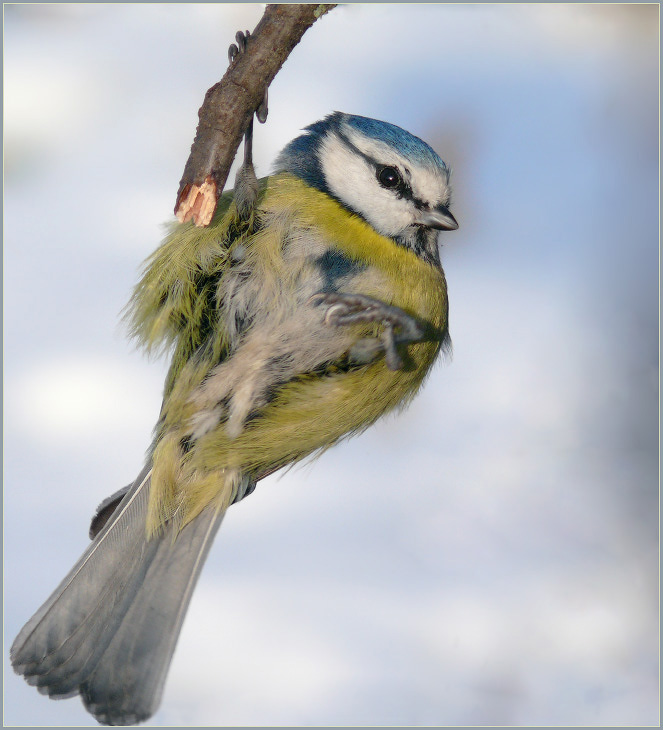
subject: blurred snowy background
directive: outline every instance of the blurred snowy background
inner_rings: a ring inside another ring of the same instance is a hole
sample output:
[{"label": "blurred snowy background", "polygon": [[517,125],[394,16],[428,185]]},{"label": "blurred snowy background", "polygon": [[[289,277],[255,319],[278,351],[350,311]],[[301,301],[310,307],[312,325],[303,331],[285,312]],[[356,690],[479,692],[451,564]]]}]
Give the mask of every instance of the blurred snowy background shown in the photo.
[{"label": "blurred snowy background", "polygon": [[[413,407],[305,466],[266,480],[225,519],[191,606],[154,725],[657,725],[658,717],[658,5],[367,5],[340,6],[307,32],[270,88],[270,120],[256,131],[257,174],[266,175],[278,150],[304,126],[336,109],[387,120],[427,140],[454,169],[455,212],[461,230],[441,236],[451,302],[454,360],[438,365]],[[165,362],[147,362],[127,341],[118,320],[142,261],[157,245],[171,211],[205,91],[225,73],[226,50],[237,29],[254,29],[263,6],[243,4],[4,5],[5,203],[4,238],[4,489],[5,725],[92,725],[78,699],[52,703],[11,672],[7,658],[12,639],[86,547],[88,520],[98,502],[137,475],[158,409]]]}]

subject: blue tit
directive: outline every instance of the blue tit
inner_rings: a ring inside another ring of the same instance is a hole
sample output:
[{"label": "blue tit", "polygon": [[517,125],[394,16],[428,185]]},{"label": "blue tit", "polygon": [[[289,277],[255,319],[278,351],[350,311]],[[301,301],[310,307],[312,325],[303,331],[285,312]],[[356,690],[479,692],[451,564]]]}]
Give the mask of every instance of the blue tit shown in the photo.
[{"label": "blue tit", "polygon": [[244,183],[223,196],[211,225],[203,230],[188,223],[174,225],[159,248],[148,260],[127,311],[132,334],[148,349],[172,352],[160,415],[146,465],[132,486],[103,502],[92,525],[93,541],[77,564],[19,634],[11,649],[12,666],[41,692],[57,699],[80,694],[87,710],[102,724],[131,725],[149,718],[157,708],[180,628],[199,572],[228,506],[249,494],[261,478],[327,448],[350,434],[361,432],[386,413],[411,401],[449,337],[447,288],[438,250],[438,232],[459,227],[450,210],[449,168],[426,143],[395,125],[338,112],[308,127],[278,155],[273,175],[255,182],[247,206]]}]

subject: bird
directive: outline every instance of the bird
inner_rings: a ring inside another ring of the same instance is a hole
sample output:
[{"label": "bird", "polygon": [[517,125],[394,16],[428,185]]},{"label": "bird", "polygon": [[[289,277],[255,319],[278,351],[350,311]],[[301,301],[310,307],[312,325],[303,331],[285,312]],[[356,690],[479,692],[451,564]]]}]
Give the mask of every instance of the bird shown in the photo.
[{"label": "bird", "polygon": [[86,709],[103,725],[134,725],[151,717],[160,704],[167,673],[192,592],[215,535],[228,508],[254,491],[257,482],[283,467],[311,458],[351,435],[363,432],[384,414],[410,404],[439,355],[450,347],[447,288],[437,234],[459,228],[451,209],[450,168],[426,142],[394,124],[337,111],[307,127],[279,153],[270,176],[257,180],[247,154],[233,190],[222,195],[210,227],[175,222],[146,264],[124,314],[131,334],[149,352],[171,353],[161,409],[144,467],[134,482],[102,502],[91,523],[89,548],[18,635],[10,650],[14,670],[52,699],[80,695]]}]

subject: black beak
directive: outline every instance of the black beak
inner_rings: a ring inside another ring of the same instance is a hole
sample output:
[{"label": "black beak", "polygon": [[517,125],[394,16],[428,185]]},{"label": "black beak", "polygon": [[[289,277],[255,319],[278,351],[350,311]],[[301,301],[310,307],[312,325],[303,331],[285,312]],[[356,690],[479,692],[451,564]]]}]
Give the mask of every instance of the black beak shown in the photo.
[{"label": "black beak", "polygon": [[430,210],[421,210],[415,222],[416,224],[439,230],[455,230],[459,228],[459,225],[452,213],[444,205],[440,205],[435,208]]}]

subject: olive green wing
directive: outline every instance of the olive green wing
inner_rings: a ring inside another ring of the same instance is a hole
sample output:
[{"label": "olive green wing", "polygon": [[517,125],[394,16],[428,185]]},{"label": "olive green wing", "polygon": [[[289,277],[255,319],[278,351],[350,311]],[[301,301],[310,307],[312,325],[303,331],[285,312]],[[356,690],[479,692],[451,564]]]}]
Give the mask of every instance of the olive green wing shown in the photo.
[{"label": "olive green wing", "polygon": [[[173,350],[172,361],[165,388],[167,394],[187,361],[203,347],[206,352],[206,359],[219,363],[225,356],[227,345],[223,334],[225,329],[219,320],[220,310],[216,295],[219,280],[230,266],[231,248],[253,233],[258,223],[254,212],[246,220],[239,217],[231,190],[220,198],[214,218],[208,227],[200,228],[190,223],[171,225],[161,246],[147,259],[140,279],[125,310],[124,317],[133,338],[150,353],[161,353]],[[266,178],[260,181],[260,195],[264,193]]]}]

